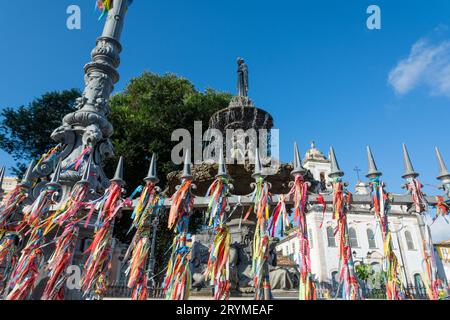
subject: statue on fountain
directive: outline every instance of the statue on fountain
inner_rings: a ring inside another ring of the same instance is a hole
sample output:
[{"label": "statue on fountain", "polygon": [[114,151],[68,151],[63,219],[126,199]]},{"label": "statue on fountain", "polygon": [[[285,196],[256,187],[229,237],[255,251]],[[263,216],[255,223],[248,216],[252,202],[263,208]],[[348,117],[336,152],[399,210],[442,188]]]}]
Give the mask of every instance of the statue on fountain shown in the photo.
[{"label": "statue on fountain", "polygon": [[245,62],[243,58],[239,58],[237,59],[238,69],[238,96],[244,97],[248,97],[249,82],[248,81],[248,67]]},{"label": "statue on fountain", "polygon": [[249,86],[249,72],[248,67],[243,58],[238,58],[237,61],[238,68],[237,72],[238,76],[237,83],[237,95],[232,100],[229,107],[252,107],[253,105],[252,101],[248,98]]}]

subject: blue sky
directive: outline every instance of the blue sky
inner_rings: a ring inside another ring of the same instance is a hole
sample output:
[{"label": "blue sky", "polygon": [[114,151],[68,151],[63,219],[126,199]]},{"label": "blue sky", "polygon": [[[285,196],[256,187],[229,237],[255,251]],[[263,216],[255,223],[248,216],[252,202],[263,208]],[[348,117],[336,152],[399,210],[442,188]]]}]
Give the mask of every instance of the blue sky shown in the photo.
[{"label": "blue sky", "polygon": [[[389,190],[399,192],[402,170],[401,143],[407,143],[415,166],[425,184],[436,185],[437,167],[433,147],[438,145],[450,164],[447,123],[443,121],[450,115],[450,30],[450,2],[445,0],[409,0],[385,1],[379,0],[316,1],[285,0],[275,1],[135,0],[128,14],[122,41],[124,48],[120,70],[122,78],[115,91],[120,91],[131,78],[146,70],[159,73],[172,72],[189,79],[201,90],[210,87],[223,91],[235,92],[235,61],[238,56],[245,57],[250,69],[250,95],[257,106],[271,112],[280,131],[282,161],[291,161],[292,143],[297,140],[304,153],[312,139],[325,153],[332,144],[348,181],[355,183],[355,165],[366,171],[365,145],[371,145]],[[90,59],[90,52],[102,28],[92,0],[6,1],[0,13],[2,75],[0,79],[0,108],[20,106],[47,91],[83,87],[83,65]],[[80,5],[82,12],[82,30],[70,31],[66,28],[66,8],[71,4]],[[380,5],[382,15],[382,30],[366,29],[366,8],[372,4]],[[14,165],[8,155],[0,152],[1,162]],[[427,187],[427,192],[438,192],[435,188]]]}]

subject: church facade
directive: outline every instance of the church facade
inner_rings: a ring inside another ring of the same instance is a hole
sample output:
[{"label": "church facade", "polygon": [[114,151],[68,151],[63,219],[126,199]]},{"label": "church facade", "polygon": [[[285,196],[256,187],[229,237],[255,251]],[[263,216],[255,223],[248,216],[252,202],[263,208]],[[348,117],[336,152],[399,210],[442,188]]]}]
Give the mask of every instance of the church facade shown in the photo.
[{"label": "church facade", "polygon": [[[422,244],[424,240],[419,227],[419,221],[415,216],[408,213],[406,207],[392,206],[390,212],[389,221],[393,236],[393,244],[395,253],[400,261],[402,283],[415,291],[416,295],[426,294],[423,279],[425,270],[422,265],[424,255]],[[336,223],[332,218],[331,207],[324,214],[322,207],[315,207],[308,213],[307,220],[310,243],[311,268],[317,282],[324,287],[336,290],[338,285],[339,256],[337,239],[334,234]],[[362,264],[371,265],[374,273],[383,269],[383,244],[380,226],[368,206],[352,206],[348,217],[349,237],[355,265]],[[304,167],[313,175],[314,179],[321,182],[322,188],[327,188],[328,176],[331,169],[331,164],[327,157],[313,145],[307,152],[304,159]],[[289,258],[299,264],[300,245],[296,230],[292,229],[276,246],[277,254]],[[355,194],[369,194],[368,188],[364,183],[360,182],[354,191]],[[375,283],[366,284],[369,289],[375,287]]]}]

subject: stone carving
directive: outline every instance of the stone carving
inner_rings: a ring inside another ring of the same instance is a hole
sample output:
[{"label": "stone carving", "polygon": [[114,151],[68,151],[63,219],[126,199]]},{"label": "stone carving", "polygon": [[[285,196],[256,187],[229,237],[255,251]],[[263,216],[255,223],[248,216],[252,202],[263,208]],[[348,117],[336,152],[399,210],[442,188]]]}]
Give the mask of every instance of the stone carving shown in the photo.
[{"label": "stone carving", "polygon": [[102,168],[102,161],[108,157],[113,156],[114,152],[112,145],[109,139],[113,133],[113,128],[107,118],[110,112],[108,102],[115,85],[119,80],[119,75],[116,69],[120,63],[120,53],[122,49],[119,41],[127,9],[128,1],[124,0],[114,0],[106,20],[102,35],[96,40],[96,45],[92,51],[92,61],[86,64],[84,68],[85,76],[85,88],[81,97],[76,100],[76,111],[65,116],[63,120],[63,124],[52,133],[51,138],[62,146],[62,151],[57,159],[49,163],[44,162],[33,171],[40,177],[47,177],[52,171],[56,161],[62,160],[64,170],[61,175],[61,181],[66,194],[81,177],[86,160],[77,171],[71,169],[67,170],[68,166],[78,159],[86,147],[92,148],[94,163],[93,168],[93,186],[99,193],[110,184]]},{"label": "stone carving", "polygon": [[106,74],[98,71],[87,73],[85,81],[86,83],[86,88],[83,94],[87,101],[87,102],[95,107],[96,111],[105,114],[109,112],[108,110],[104,110],[110,94],[112,92],[113,86],[111,78]]},{"label": "stone carving", "polygon": [[253,292],[252,283],[251,266],[252,262],[251,253],[247,250],[251,249],[246,244],[236,242],[231,245],[230,252],[230,274],[231,290],[236,291],[250,293],[248,292]]},{"label": "stone carving", "polygon": [[110,158],[114,156],[114,148],[110,140],[108,139],[101,141],[98,145],[98,151],[102,159],[106,159]]},{"label": "stone carving", "polygon": [[62,144],[66,144],[73,143],[74,138],[74,134],[72,129],[70,125],[66,124],[63,124],[63,125],[54,130],[52,134],[51,135],[52,140]]},{"label": "stone carving", "polygon": [[113,131],[112,126],[106,118],[98,113],[91,111],[85,110],[83,106],[83,109],[69,114],[64,117],[63,122],[65,126],[72,127],[70,126],[85,127],[94,124],[98,125],[103,134],[104,138],[108,138],[112,135]]},{"label": "stone carving", "polygon": [[270,248],[268,261],[269,267],[269,273],[271,288],[273,290],[291,290],[296,288],[296,275],[292,273],[287,269],[283,267],[277,266],[277,261],[276,244],[280,241],[277,239],[273,239],[270,244]]},{"label": "stone carving", "polygon": [[209,248],[205,245],[198,241],[194,241],[192,248],[191,259],[190,264],[191,262],[192,278],[192,287],[200,290],[206,286],[205,279],[205,273],[207,266],[209,255]]},{"label": "stone carving", "polygon": [[244,59],[240,58],[237,59],[238,69],[238,86],[237,84],[238,92],[238,96],[241,97],[248,97],[249,83],[248,71],[248,67],[245,63]]},{"label": "stone carving", "polygon": [[101,131],[97,125],[93,124],[85,128],[82,138],[82,140],[83,146],[88,147],[93,147],[97,145],[97,143],[103,139],[103,136]]}]

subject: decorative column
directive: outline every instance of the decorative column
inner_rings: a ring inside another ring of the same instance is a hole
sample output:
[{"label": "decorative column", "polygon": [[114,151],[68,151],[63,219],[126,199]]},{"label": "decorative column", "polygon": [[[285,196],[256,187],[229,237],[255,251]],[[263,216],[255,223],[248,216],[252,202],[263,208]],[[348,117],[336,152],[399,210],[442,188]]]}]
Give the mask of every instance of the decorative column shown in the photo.
[{"label": "decorative column", "polygon": [[90,154],[93,153],[93,162],[92,169],[96,179],[90,177],[93,188],[100,195],[109,185],[109,181],[103,172],[102,165],[103,160],[113,155],[113,147],[109,139],[113,133],[113,128],[107,118],[110,112],[109,99],[115,85],[119,80],[117,69],[120,63],[119,57],[122,47],[119,41],[121,35],[128,6],[129,0],[113,0],[107,17],[102,35],[97,40],[97,44],[92,53],[92,61],[86,64],[84,68],[85,74],[85,89],[81,97],[75,102],[78,110],[65,116],[62,125],[53,132],[51,137],[59,144],[57,148],[58,157],[50,157],[46,160],[41,161],[35,169],[34,173],[40,176],[47,176],[51,174],[56,164],[57,159],[62,159],[62,170],[60,181],[63,186],[66,196],[76,182],[80,180]]},{"label": "decorative column", "polygon": [[447,200],[450,196],[450,173],[448,170],[444,160],[441,154],[439,149],[437,147],[435,148],[438,161],[439,169],[439,176],[436,178],[441,181],[441,189],[444,190]]},{"label": "decorative column", "polygon": [[[148,285],[150,292],[150,296],[154,298],[154,289],[156,289],[155,275],[156,255],[156,244],[158,228],[160,220],[160,216],[163,210],[157,209],[153,219],[151,222],[151,226],[152,238],[151,242],[149,264],[148,262],[149,267],[149,271],[150,279],[148,279]],[[153,154],[148,174],[146,178],[144,179],[148,185],[149,184],[156,185],[159,181],[157,174],[157,169],[156,156],[157,155]],[[158,190],[159,192],[159,188],[157,186]]]},{"label": "decorative column", "polygon": [[337,221],[337,229],[335,233],[339,238],[339,248],[340,268],[339,272],[340,276],[340,283],[339,287],[342,291],[342,297],[347,300],[352,300],[363,299],[359,285],[356,277],[351,245],[349,239],[348,232],[347,215],[349,211],[350,195],[345,188],[347,184],[341,181],[344,174],[339,167],[334,151],[333,147],[330,148],[331,171],[329,175],[333,189],[333,219]]},{"label": "decorative column", "polygon": [[[437,197],[438,202],[437,207],[441,214],[448,214],[448,206],[450,195],[450,173],[448,170],[444,160],[441,154],[439,149],[437,147],[435,148],[438,161],[439,169],[439,176],[436,178],[441,181],[441,188],[445,193],[444,197]],[[448,289],[448,283],[445,275],[442,280]]]},{"label": "decorative column", "polygon": [[367,146],[368,168],[368,172],[366,176],[369,180],[369,186],[371,191],[373,211],[380,227],[383,241],[384,255],[383,268],[386,275],[386,295],[388,300],[400,300],[401,281],[400,272],[400,264],[398,258],[394,252],[391,229],[389,223],[388,215],[389,209],[389,198],[384,189],[385,185],[381,180],[382,172],[378,171],[371,149]]},{"label": "decorative column", "polygon": [[4,177],[5,175],[6,167],[2,167],[0,170],[0,201],[2,201],[4,192],[2,185],[3,186]]},{"label": "decorative column", "polygon": [[299,294],[299,300],[316,300],[316,286],[312,278],[310,252],[310,238],[306,215],[307,195],[309,183],[304,181],[304,177],[306,173],[306,169],[303,168],[297,144],[295,142],[294,149],[294,169],[291,174],[294,176],[295,180],[290,184],[292,188],[288,195],[293,195],[294,207],[294,220],[298,219],[298,236],[300,248],[299,252],[300,260]]},{"label": "decorative column", "polygon": [[[253,185],[255,189],[252,198],[254,202],[253,210],[256,214],[257,221],[252,246],[252,264],[253,284],[255,292],[255,300],[272,300],[272,294],[270,284],[269,266],[268,261],[270,253],[270,240],[267,223],[269,219],[269,202],[270,194],[269,192],[270,184],[265,181],[265,176],[263,173],[263,169],[260,158],[259,149],[256,147],[255,158],[255,168],[252,176],[255,181]],[[246,220],[247,216],[243,219]]]},{"label": "decorative column", "polygon": [[417,178],[420,175],[415,171],[405,144],[403,144],[403,159],[405,168],[405,172],[402,177],[406,180],[406,184],[403,187],[407,189],[412,198],[412,205],[409,209],[417,218],[422,241],[422,249],[424,261],[423,265],[425,268],[424,273],[427,279],[425,279],[428,297],[432,300],[437,300],[439,295],[438,286],[438,277],[430,228],[425,222],[423,215],[428,210],[428,204],[422,190],[422,185]]}]

